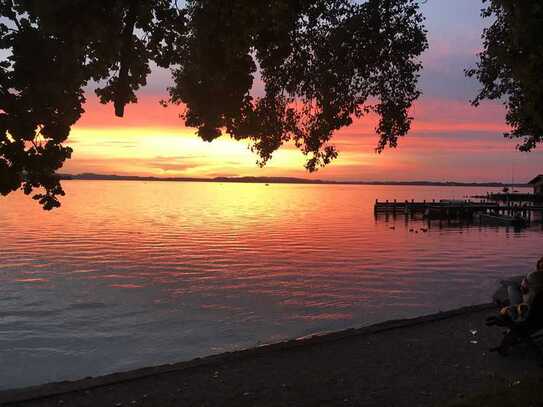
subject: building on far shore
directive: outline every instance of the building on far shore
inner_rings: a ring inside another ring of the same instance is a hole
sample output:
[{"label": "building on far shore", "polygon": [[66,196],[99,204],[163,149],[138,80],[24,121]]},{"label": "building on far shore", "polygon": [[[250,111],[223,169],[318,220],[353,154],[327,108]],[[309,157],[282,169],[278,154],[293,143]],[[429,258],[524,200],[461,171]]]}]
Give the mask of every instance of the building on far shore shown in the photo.
[{"label": "building on far shore", "polygon": [[543,175],[538,175],[538,176],[533,179],[533,180],[528,183],[533,186],[534,190],[534,194],[537,195],[543,196]]}]

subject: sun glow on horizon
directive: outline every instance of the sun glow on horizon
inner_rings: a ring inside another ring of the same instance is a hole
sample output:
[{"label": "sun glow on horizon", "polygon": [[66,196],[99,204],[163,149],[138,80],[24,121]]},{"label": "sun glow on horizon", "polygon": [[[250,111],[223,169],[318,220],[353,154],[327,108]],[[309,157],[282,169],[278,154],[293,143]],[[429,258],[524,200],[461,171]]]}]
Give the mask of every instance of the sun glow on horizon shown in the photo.
[{"label": "sun glow on horizon", "polygon": [[[190,177],[215,176],[240,176],[260,174],[277,175],[286,171],[303,172],[306,159],[294,146],[286,145],[274,153],[272,160],[262,169],[257,166],[258,155],[250,150],[250,143],[234,140],[226,135],[210,143],[201,140],[192,129],[182,128],[138,127],[114,128],[76,128],[72,130],[68,144],[74,148],[73,160],[67,163],[64,170],[70,172],[90,172],[139,175],[149,175],[161,177],[183,176]],[[334,165],[350,165],[360,162],[347,154],[336,161]]]}]

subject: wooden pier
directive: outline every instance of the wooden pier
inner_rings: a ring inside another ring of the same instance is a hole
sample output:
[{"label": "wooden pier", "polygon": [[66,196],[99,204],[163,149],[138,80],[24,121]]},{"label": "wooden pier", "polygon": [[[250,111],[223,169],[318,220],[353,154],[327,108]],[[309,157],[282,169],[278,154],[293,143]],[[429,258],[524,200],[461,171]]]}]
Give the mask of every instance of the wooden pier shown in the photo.
[{"label": "wooden pier", "polygon": [[416,215],[421,215],[427,219],[473,219],[475,214],[491,214],[499,216],[505,216],[520,217],[526,220],[528,223],[532,221],[534,214],[539,213],[543,219],[543,205],[512,203],[505,205],[501,205],[496,202],[490,202],[486,201],[476,202],[469,200],[455,200],[409,201],[387,200],[383,202],[376,199],[374,210],[375,214],[398,215],[402,214],[406,216],[413,217]]},{"label": "wooden pier", "polygon": [[499,202],[521,202],[526,203],[531,202],[537,205],[543,205],[543,196],[539,195],[535,195],[532,193],[520,193],[516,192],[502,193],[493,193],[487,192],[486,195],[475,195],[470,198],[487,200]]}]

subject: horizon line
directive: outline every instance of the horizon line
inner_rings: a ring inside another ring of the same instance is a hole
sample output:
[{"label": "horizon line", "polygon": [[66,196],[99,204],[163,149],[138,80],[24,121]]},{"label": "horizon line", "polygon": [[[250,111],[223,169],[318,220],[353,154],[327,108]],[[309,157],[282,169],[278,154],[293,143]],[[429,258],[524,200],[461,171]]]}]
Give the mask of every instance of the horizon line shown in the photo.
[{"label": "horizon line", "polygon": [[164,177],[148,175],[125,175],[85,172],[83,173],[74,174],[62,173],[58,174],[62,180],[98,180],[153,181],[176,182],[230,182],[253,183],[286,183],[309,184],[348,184],[371,185],[397,185],[458,186],[517,187],[530,187],[529,183],[505,183],[501,181],[454,181],[406,180],[402,181],[396,180],[342,180],[312,179],[296,177],[282,176],[227,176],[205,177],[190,177],[184,176],[168,177]]}]

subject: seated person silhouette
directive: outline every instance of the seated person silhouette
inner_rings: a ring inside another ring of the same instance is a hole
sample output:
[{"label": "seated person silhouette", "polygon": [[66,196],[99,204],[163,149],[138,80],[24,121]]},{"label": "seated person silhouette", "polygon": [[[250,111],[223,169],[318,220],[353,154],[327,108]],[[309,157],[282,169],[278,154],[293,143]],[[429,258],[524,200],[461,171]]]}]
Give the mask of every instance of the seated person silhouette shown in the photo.
[{"label": "seated person silhouette", "polygon": [[508,323],[519,323],[527,321],[530,315],[531,309],[537,296],[543,292],[543,257],[537,263],[537,267],[536,271],[529,273],[519,284],[512,282],[507,283],[507,295],[509,304],[501,309],[498,317],[491,317],[487,319],[487,325],[503,325],[499,322]]},{"label": "seated person silhouette", "polygon": [[543,257],[537,262],[537,270],[528,274],[520,283],[509,282],[507,286],[508,305],[501,308],[498,316],[494,316],[487,318],[486,325],[491,326],[495,325],[509,328],[498,347],[491,349],[491,351],[496,351],[505,356],[509,349],[514,345],[520,342],[526,342],[536,350],[541,361],[543,361],[543,354],[532,339],[531,335],[543,328]]}]

